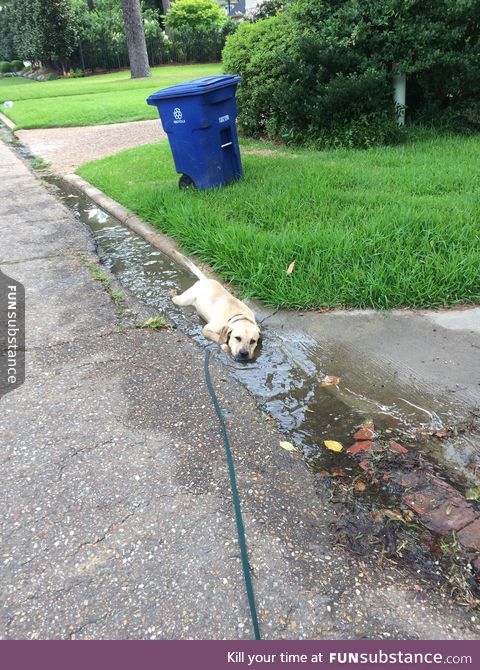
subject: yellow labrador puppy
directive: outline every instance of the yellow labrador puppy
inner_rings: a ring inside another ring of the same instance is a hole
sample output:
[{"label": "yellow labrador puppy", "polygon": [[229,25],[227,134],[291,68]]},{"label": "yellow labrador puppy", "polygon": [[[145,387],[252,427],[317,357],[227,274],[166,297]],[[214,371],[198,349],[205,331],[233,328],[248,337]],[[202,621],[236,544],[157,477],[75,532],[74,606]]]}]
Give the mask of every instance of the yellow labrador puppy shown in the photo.
[{"label": "yellow labrador puppy", "polygon": [[186,257],[176,252],[176,254],[181,260],[199,280],[190,288],[180,295],[173,296],[172,300],[178,306],[193,306],[201,317],[207,322],[202,331],[205,337],[221,345],[222,350],[229,352],[236,360],[251,360],[260,338],[260,329],[255,320],[255,316],[248,306],[233,296],[218,282],[208,278]]}]

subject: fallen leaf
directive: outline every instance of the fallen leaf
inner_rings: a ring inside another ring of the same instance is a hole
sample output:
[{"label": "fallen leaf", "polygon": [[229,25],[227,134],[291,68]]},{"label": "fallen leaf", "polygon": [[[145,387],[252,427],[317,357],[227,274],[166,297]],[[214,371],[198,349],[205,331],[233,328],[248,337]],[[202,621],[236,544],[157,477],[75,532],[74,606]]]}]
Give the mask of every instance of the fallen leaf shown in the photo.
[{"label": "fallen leaf", "polygon": [[404,454],[408,453],[408,450],[403,446],[397,442],[392,440],[390,444],[391,449],[399,453]]},{"label": "fallen leaf", "polygon": [[321,470],[316,473],[316,477],[320,479],[330,476],[330,473],[326,470]]},{"label": "fallen leaf", "polygon": [[449,432],[449,429],[447,428],[443,428],[435,432],[435,436],[440,439],[446,438]]},{"label": "fallen leaf", "polygon": [[296,260],[293,260],[288,267],[287,272],[287,274],[291,274],[293,271],[295,266]]},{"label": "fallen leaf", "polygon": [[344,449],[341,443],[336,441],[330,440],[325,440],[324,443],[325,447],[330,450],[336,452],[340,452]]},{"label": "fallen leaf", "polygon": [[326,375],[321,379],[320,384],[320,386],[325,387],[336,385],[340,384],[340,378],[336,376],[330,376]]},{"label": "fallen leaf", "polygon": [[375,436],[374,429],[374,424],[370,421],[364,422],[354,434],[353,437],[358,440],[370,440]]},{"label": "fallen leaf", "polygon": [[351,455],[354,455],[358,453],[365,452],[371,449],[372,445],[372,442],[368,440],[359,441],[355,442],[352,446],[347,449],[346,452]]},{"label": "fallen leaf", "polygon": [[280,444],[280,447],[289,452],[296,451],[296,447],[291,443],[286,441],[282,441],[278,444]]},{"label": "fallen leaf", "polygon": [[366,490],[366,485],[362,480],[358,480],[354,482],[354,487],[356,491],[362,492]]},{"label": "fallen leaf", "polygon": [[314,413],[314,410],[307,408],[306,407],[306,412],[313,413]]},{"label": "fallen leaf", "polygon": [[403,513],[403,515],[406,521],[410,522],[414,520],[415,516],[413,512],[410,510],[405,510]]}]

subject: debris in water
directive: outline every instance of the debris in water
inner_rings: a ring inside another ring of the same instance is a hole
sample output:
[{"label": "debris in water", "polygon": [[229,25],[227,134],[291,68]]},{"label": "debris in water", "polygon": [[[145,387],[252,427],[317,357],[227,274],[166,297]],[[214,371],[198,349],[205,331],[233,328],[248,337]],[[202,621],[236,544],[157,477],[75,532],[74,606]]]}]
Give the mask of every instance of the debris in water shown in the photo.
[{"label": "debris in water", "polygon": [[409,451],[403,446],[399,443],[393,440],[390,443],[390,445],[391,449],[401,454],[405,454]]},{"label": "debris in water", "polygon": [[345,451],[351,455],[355,455],[361,453],[369,451],[372,447],[372,441],[368,440],[356,441],[351,447],[350,447]]},{"label": "debris in water", "polygon": [[325,387],[332,386],[336,386],[340,384],[340,378],[336,376],[332,376],[326,375],[321,379],[320,384],[320,386]]},{"label": "debris in water", "polygon": [[359,440],[371,440],[375,436],[374,429],[374,425],[372,421],[367,421],[362,424],[357,431],[353,434],[354,439]]}]

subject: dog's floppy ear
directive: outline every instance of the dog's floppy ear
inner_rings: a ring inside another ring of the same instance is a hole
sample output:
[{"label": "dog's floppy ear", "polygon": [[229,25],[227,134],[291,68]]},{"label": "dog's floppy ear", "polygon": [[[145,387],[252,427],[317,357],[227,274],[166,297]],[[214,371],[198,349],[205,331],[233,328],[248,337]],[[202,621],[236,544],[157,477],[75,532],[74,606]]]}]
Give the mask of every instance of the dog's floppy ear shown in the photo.
[{"label": "dog's floppy ear", "polygon": [[225,344],[227,344],[231,334],[232,329],[225,325],[222,329],[220,333],[220,337],[219,342],[220,345]]}]

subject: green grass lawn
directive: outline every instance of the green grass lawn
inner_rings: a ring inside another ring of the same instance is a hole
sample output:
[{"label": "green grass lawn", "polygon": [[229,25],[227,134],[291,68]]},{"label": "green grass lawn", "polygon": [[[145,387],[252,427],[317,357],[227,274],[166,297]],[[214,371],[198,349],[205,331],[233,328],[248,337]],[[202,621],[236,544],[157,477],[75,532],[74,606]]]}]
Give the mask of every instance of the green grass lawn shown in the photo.
[{"label": "green grass lawn", "polygon": [[[167,141],[143,146],[82,166],[77,173],[154,225],[177,239],[187,251],[193,252],[241,289],[244,295],[256,297],[273,306],[310,308],[335,306],[389,308],[403,306],[424,307],[480,302],[480,191],[478,165],[480,138],[426,136],[402,146],[366,150],[292,151],[260,143],[242,143],[244,178],[226,188],[209,191],[180,191]],[[296,266],[290,275],[285,271],[293,260]]]},{"label": "green grass lawn", "polygon": [[214,63],[179,66],[165,66],[152,69],[152,78],[130,79],[130,71],[126,71],[75,79],[62,79],[46,82],[39,82],[21,78],[0,78],[0,104],[9,99],[14,102],[13,107],[7,109],[0,107],[1,111],[15,121],[17,129],[91,125],[159,118],[156,109],[146,104],[146,99],[151,92],[187,80],[221,72],[221,65]]}]

